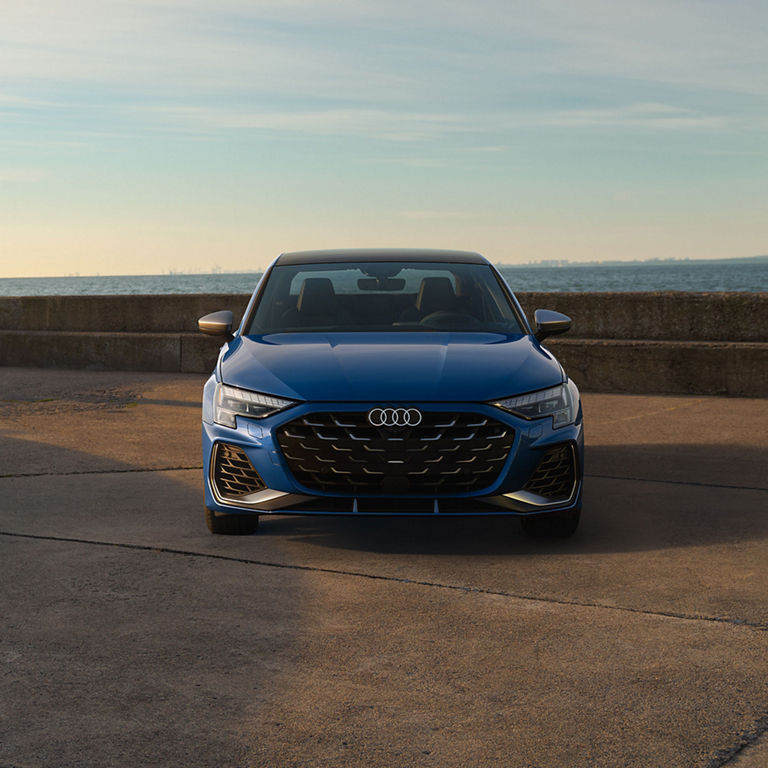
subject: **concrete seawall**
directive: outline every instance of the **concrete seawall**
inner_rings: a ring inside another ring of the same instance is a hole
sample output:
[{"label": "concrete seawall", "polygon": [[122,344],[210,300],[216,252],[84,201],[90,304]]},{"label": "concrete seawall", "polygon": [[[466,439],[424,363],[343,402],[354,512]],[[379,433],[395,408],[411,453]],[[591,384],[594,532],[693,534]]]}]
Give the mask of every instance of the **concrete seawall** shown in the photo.
[{"label": "concrete seawall", "polygon": [[[566,336],[546,341],[579,385],[586,390],[636,393],[715,394],[768,397],[768,293],[723,293],[695,294],[667,292],[663,293],[517,293],[529,317],[540,306],[563,312],[574,318],[572,331]],[[231,309],[238,320],[246,307],[249,295],[197,295],[0,297],[0,365],[118,370],[205,372],[212,369],[221,342],[197,333],[197,317],[219,309]]]}]

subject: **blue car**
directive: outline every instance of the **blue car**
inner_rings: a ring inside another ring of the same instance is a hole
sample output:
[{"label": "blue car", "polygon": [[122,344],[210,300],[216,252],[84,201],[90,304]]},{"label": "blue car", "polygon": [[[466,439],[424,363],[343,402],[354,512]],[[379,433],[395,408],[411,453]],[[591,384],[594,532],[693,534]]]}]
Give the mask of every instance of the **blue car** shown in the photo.
[{"label": "blue car", "polygon": [[583,426],[579,391],[541,340],[569,330],[571,319],[554,311],[536,310],[534,331],[501,274],[482,256],[471,252],[426,250],[339,250],[284,253],[271,264],[257,285],[237,331],[230,311],[215,312],[198,320],[201,332],[225,337],[215,370],[204,387],[202,421],[206,522],[211,533],[242,534],[255,532],[261,514],[373,515],[515,515],[528,535],[565,537],[575,532],[580,518],[583,470]]}]

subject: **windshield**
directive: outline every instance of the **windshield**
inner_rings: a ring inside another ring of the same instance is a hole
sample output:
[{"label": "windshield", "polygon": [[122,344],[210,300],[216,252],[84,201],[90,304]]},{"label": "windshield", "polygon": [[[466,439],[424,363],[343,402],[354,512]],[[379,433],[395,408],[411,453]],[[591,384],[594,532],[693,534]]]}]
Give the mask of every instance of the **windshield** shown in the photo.
[{"label": "windshield", "polygon": [[359,262],[350,263],[301,264],[277,266],[272,269],[247,333],[253,335],[292,332],[416,331],[487,332],[509,334],[522,334],[520,324],[492,268],[482,264],[411,262]]}]

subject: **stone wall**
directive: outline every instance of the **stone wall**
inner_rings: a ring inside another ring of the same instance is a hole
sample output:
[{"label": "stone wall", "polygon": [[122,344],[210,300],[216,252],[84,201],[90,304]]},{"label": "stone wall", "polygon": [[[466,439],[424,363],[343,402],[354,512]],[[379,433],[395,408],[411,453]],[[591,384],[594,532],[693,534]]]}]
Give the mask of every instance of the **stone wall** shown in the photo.
[{"label": "stone wall", "polygon": [[[584,390],[634,393],[711,394],[768,397],[768,293],[720,293],[698,294],[666,292],[662,293],[522,293],[516,294],[531,320],[535,308],[555,309],[574,318],[571,333],[545,342],[575,380]],[[219,309],[231,309],[238,321],[245,309],[250,295],[207,295],[0,297],[0,365],[94,369],[169,371],[201,373],[212,370],[221,341],[197,333],[197,317]]]}]

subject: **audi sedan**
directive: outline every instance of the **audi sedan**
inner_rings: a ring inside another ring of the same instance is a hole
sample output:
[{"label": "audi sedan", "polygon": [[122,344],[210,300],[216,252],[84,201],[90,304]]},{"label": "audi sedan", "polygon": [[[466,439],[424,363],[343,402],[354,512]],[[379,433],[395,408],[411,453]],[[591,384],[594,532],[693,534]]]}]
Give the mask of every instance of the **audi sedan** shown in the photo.
[{"label": "audi sedan", "polygon": [[198,320],[201,332],[225,337],[215,370],[204,387],[202,421],[206,522],[211,533],[238,534],[255,533],[261,514],[371,515],[517,515],[527,535],[569,537],[576,529],[580,519],[583,469],[583,428],[579,391],[552,354],[541,343],[545,337],[567,331],[572,321],[562,313],[536,309],[534,329],[499,272],[481,255],[468,252],[424,250],[339,250],[284,253],[269,266],[258,284],[237,330],[230,311],[219,311]]}]

